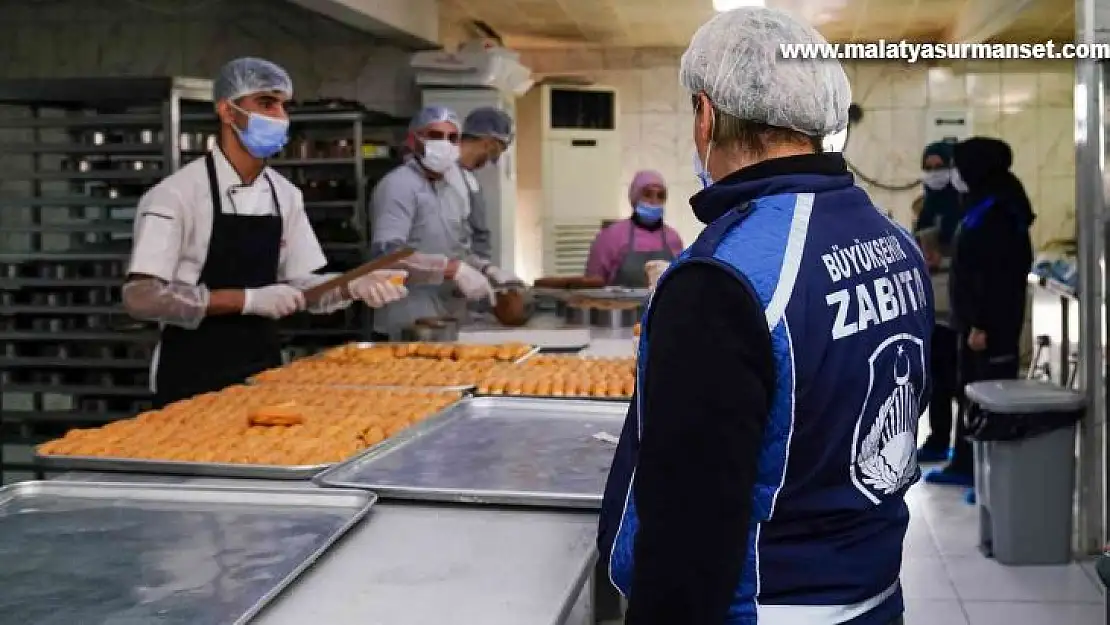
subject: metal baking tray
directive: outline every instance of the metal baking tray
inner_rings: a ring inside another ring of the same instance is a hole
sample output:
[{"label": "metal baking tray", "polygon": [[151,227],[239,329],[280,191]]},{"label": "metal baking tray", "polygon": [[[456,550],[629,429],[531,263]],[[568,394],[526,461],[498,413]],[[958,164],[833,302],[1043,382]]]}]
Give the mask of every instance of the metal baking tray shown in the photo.
[{"label": "metal baking tray", "polygon": [[[34,458],[36,465],[46,470],[64,471],[122,472],[126,473],[218,478],[236,478],[292,481],[308,480],[337,463],[306,465],[266,465],[235,463],[210,463],[87,456],[42,455],[36,451]],[[469,386],[462,390],[452,389],[409,387],[353,387],[437,392],[446,391],[467,393],[476,387]]]},{"label": "metal baking tray", "polygon": [[504,399],[513,400],[520,399],[537,400],[557,402],[563,402],[567,401],[580,402],[616,403],[626,406],[630,403],[631,397],[606,397],[584,396],[563,396],[541,395],[522,395],[492,394],[476,392],[473,397],[481,398]]},{"label": "metal baking tray", "polygon": [[123,472],[130,473],[209,477],[284,480],[307,480],[333,465],[328,464],[291,466],[226,463],[210,463],[82,456],[43,455],[36,452],[34,459],[37,466],[48,470],[71,471]]},{"label": "metal baking tray", "polygon": [[494,504],[599,509],[604,486],[627,409],[627,403],[486,397],[465,399],[432,418],[313,478],[320,485],[371,490],[386,498]]},{"label": "metal baking tray", "polygon": [[[530,350],[521,357],[514,361],[513,364],[518,364],[540,352],[541,348],[537,346],[531,346]],[[353,344],[360,349],[366,349],[381,345],[384,343],[362,342]],[[469,343],[462,341],[455,341],[457,342],[445,343],[443,345],[467,345],[482,346],[493,345],[488,343]],[[385,343],[383,345],[398,346],[412,343],[398,342],[396,343]],[[322,359],[326,356],[324,351],[312,357]],[[445,387],[435,387],[439,389]]]},{"label": "metal baking tray", "polygon": [[375,390],[403,390],[434,393],[435,392],[444,392],[459,393],[463,395],[471,394],[477,388],[476,384],[449,386],[426,386],[380,385],[325,384],[278,381],[261,381],[250,379],[245,382],[249,385],[281,385],[304,386],[316,386],[329,388]]},{"label": "metal baking tray", "polygon": [[375,494],[362,491],[301,488],[292,489],[51,481],[22,483],[0,489],[0,620],[6,623],[61,625],[81,623],[225,625],[246,624],[342,536],[364,518],[376,500]]},{"label": "metal baking tray", "polygon": [[607,287],[598,289],[591,289],[575,291],[574,295],[581,298],[593,300],[646,300],[650,293],[650,289],[645,288]]}]

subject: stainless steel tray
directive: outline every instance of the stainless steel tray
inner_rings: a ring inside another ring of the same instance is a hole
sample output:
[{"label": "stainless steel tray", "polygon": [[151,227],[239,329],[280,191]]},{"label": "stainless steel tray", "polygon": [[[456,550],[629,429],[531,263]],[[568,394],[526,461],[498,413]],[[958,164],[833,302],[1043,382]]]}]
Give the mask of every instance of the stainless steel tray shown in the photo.
[{"label": "stainless steel tray", "polygon": [[650,293],[649,289],[645,288],[605,287],[606,288],[581,290],[575,292],[574,294],[579,297],[596,300],[644,300],[648,297]]},{"label": "stainless steel tray", "polygon": [[457,502],[585,508],[600,508],[604,486],[628,403],[489,397],[464,399],[442,413],[357,456],[320,473],[314,480],[321,485],[371,490],[386,498]]},{"label": "stainless steel tray", "polygon": [[[514,364],[518,364],[540,352],[541,348],[537,346],[532,346],[528,352],[514,362]],[[366,349],[384,344],[382,343],[364,342],[354,343],[360,349]],[[455,341],[447,344],[470,345],[491,345],[488,343],[468,343],[464,341]],[[321,352],[311,357],[321,359],[325,358],[325,352]],[[383,343],[386,345],[403,345],[412,343],[400,342],[395,343]],[[452,391],[458,387],[433,387],[436,388],[445,388]],[[411,387],[414,388],[422,388],[420,387]]]},{"label": "stainless steel tray", "polygon": [[333,465],[329,464],[292,466],[225,463],[210,463],[82,456],[43,455],[36,453],[34,459],[36,465],[45,469],[63,471],[81,471],[118,472],[206,477],[268,479],[273,480],[307,480]]},{"label": "stainless steel tray", "polygon": [[449,386],[414,386],[392,385],[364,385],[342,384],[307,384],[294,382],[276,381],[257,381],[252,379],[247,381],[247,385],[282,385],[305,386],[317,386],[329,388],[377,390],[403,390],[432,393],[437,392],[446,392],[459,393],[465,395],[473,392],[477,388],[476,384]]},{"label": "stainless steel tray", "polygon": [[539,395],[519,395],[495,394],[476,392],[473,397],[483,398],[502,399],[514,400],[519,399],[538,400],[546,402],[564,402],[568,401],[579,402],[617,403],[626,406],[632,401],[630,397],[611,398],[607,397],[581,396],[561,396]]},{"label": "stainless steel tray", "polygon": [[45,625],[97,624],[238,625],[248,622],[370,510],[377,496],[361,491],[300,488],[293,489],[74,482],[25,482],[0,489],[0,620],[6,623]]}]

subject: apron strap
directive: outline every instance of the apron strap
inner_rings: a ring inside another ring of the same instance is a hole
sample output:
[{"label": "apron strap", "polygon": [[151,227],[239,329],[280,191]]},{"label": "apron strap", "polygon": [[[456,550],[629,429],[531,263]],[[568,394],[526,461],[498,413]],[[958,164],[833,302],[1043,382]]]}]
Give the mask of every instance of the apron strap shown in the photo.
[{"label": "apron strap", "polygon": [[274,184],[267,172],[263,171],[263,176],[266,180],[269,186],[272,201],[276,215],[280,217],[282,213],[282,208],[280,202],[276,193],[276,189]]},{"label": "apron strap", "polygon": [[213,153],[210,151],[205,157],[213,214],[215,216],[222,214],[222,198],[220,192]]}]

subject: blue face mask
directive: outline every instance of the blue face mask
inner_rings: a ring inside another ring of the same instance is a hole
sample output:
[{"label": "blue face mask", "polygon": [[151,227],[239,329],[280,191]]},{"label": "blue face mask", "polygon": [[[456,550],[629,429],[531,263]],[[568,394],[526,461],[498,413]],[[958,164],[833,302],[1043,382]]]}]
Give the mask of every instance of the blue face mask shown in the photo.
[{"label": "blue face mask", "polygon": [[[703,189],[707,188],[713,184],[712,178],[703,163],[696,150],[694,151],[693,158],[693,164],[695,175],[701,183]],[[712,146],[710,144],[710,152]]]},{"label": "blue face mask", "polygon": [[664,214],[664,208],[661,206],[656,206],[640,202],[634,209],[636,216],[645,223],[651,225],[656,224],[662,221]]},{"label": "blue face mask", "polygon": [[261,159],[268,158],[276,154],[287,144],[288,136],[289,120],[274,118],[251,112],[232,106],[249,117],[245,131],[233,126],[247,152],[256,158]]}]

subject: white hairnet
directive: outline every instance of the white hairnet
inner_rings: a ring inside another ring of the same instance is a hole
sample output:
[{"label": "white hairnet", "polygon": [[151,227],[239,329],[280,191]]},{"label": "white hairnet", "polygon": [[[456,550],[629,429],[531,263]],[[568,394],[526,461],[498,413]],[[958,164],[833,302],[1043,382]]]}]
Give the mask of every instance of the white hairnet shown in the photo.
[{"label": "white hairnet", "polygon": [[480,107],[470,112],[464,120],[462,131],[464,135],[476,137],[491,137],[509,145],[513,139],[513,120],[506,112],[494,107]]},{"label": "white hairnet", "polygon": [[833,59],[783,59],[780,52],[781,44],[798,44],[827,45],[827,41],[811,26],[782,11],[758,7],[748,7],[720,13],[699,28],[681,59],[680,82],[693,94],[703,91],[719,110],[740,119],[798,131],[811,136],[824,136],[844,130],[848,124],[848,110],[851,103],[851,88],[841,64]]},{"label": "white hairnet", "polygon": [[267,92],[280,92],[291,98],[293,94],[292,80],[286,70],[274,63],[264,59],[251,57],[244,57],[230,61],[222,67],[213,84],[213,100],[217,102],[224,99],[233,101],[251,94]]},{"label": "white hairnet", "polygon": [[443,122],[450,123],[461,129],[462,125],[456,113],[452,110],[444,106],[433,105],[424,108],[420,111],[412,119],[409,126],[409,131],[415,131],[434,123]]}]

